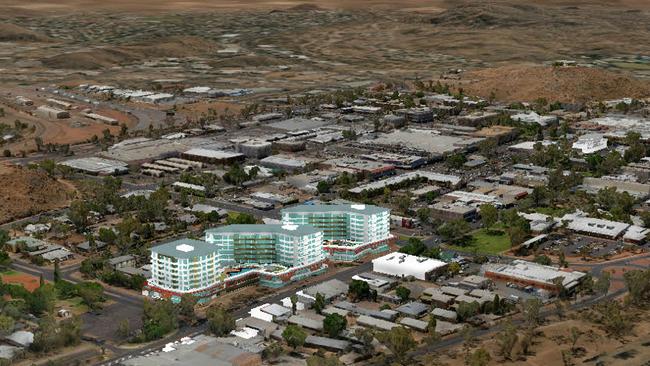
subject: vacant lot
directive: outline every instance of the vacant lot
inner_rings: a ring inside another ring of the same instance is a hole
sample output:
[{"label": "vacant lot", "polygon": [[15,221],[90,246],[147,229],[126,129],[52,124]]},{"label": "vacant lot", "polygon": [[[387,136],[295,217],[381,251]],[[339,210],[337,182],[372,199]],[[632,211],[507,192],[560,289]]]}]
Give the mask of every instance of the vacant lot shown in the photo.
[{"label": "vacant lot", "polygon": [[31,292],[40,286],[40,281],[39,277],[34,276],[20,272],[12,271],[7,271],[9,272],[0,273],[3,283],[10,284],[18,284],[24,286],[24,288]]}]

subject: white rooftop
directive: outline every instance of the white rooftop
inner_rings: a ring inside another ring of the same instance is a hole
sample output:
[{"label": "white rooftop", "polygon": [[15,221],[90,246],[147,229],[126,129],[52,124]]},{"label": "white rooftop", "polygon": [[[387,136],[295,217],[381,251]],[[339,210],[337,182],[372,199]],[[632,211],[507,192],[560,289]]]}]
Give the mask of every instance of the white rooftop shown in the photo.
[{"label": "white rooftop", "polygon": [[190,245],[186,244],[181,244],[177,246],[176,245],[176,250],[187,253],[188,252],[190,252],[194,250],[194,247]]},{"label": "white rooftop", "polygon": [[572,148],[579,150],[584,154],[589,154],[593,153],[607,149],[608,140],[604,136],[600,134],[585,134],[587,135],[580,136],[578,140],[572,144]]},{"label": "white rooftop", "polygon": [[568,222],[567,228],[571,230],[615,238],[621,235],[630,225],[626,223],[607,220],[587,217],[581,213],[565,214],[560,220],[562,222]]},{"label": "white rooftop", "polygon": [[372,260],[374,272],[382,273],[395,276],[413,276],[422,280],[426,279],[426,274],[446,266],[446,263],[436,259],[415,256],[396,252],[397,253],[391,253],[373,260]]},{"label": "white rooftop", "polygon": [[516,260],[509,264],[490,264],[484,266],[486,272],[491,272],[511,277],[524,279],[530,281],[547,284],[553,284],[553,280],[560,277],[564,277],[562,283],[564,287],[571,288],[577,285],[579,279],[586,275],[584,272],[575,271],[537,264],[537,263],[520,260]]}]

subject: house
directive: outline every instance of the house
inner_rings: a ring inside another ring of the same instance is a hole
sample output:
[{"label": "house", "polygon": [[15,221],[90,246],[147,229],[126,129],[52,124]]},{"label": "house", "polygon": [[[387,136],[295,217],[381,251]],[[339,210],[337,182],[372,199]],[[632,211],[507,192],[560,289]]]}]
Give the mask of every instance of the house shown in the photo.
[{"label": "house", "polygon": [[330,351],[337,352],[342,352],[346,350],[350,347],[350,342],[343,340],[334,339],[330,338],[309,335],[305,340],[305,344],[307,347],[322,348]]},{"label": "house", "polygon": [[287,322],[290,324],[300,325],[303,328],[312,330],[317,331],[323,331],[323,320],[326,318],[323,316],[314,314],[309,317],[300,315],[293,315],[289,317]]},{"label": "house", "polygon": [[[77,249],[85,253],[88,253],[92,251],[92,249],[89,241],[84,241],[76,246]],[[95,250],[100,250],[106,247],[108,244],[104,242],[97,240],[94,241],[94,246]]]},{"label": "house", "polygon": [[130,255],[122,255],[124,256],[120,256],[112,258],[108,260],[108,263],[111,267],[112,268],[116,270],[120,268],[127,267],[135,267],[136,265],[136,260],[134,256]]},{"label": "house", "polygon": [[423,302],[428,303],[441,308],[446,308],[453,304],[455,297],[447,294],[443,293],[443,291],[438,288],[426,288],[423,292],[420,298]]},{"label": "house", "polygon": [[292,310],[278,304],[272,303],[274,304],[266,304],[254,309],[250,311],[252,317],[256,317],[263,320],[275,322],[277,323],[286,321],[291,316]]},{"label": "house", "polygon": [[298,292],[297,293],[300,301],[309,304],[313,303],[317,294],[321,294],[323,296],[326,303],[330,303],[336,298],[347,293],[348,289],[348,285],[345,283],[337,279],[332,279],[306,288]]},{"label": "house", "polygon": [[398,324],[388,321],[371,317],[364,315],[360,315],[357,319],[357,324],[378,329],[387,331],[393,328],[398,326]]},{"label": "house", "polygon": [[380,293],[384,293],[388,291],[397,286],[398,282],[397,280],[383,276],[378,275],[371,273],[366,272],[353,276],[352,279],[357,280],[363,281],[369,284],[370,288]]},{"label": "house", "polygon": [[30,237],[18,237],[8,241],[6,244],[7,249],[11,252],[15,253],[19,251],[21,247],[25,250],[29,252],[39,250],[48,246],[49,244],[42,240]]},{"label": "house", "polygon": [[423,321],[415,319],[408,317],[403,317],[399,322],[399,324],[422,332],[427,332],[428,330],[428,322]]},{"label": "house", "polygon": [[431,313],[431,316],[436,317],[434,318],[454,323],[456,323],[457,319],[457,313],[453,311],[439,308],[435,308]]},{"label": "house", "polygon": [[273,332],[278,329],[278,325],[274,323],[260,319],[252,317],[248,317],[241,319],[237,320],[236,323],[237,328],[245,328],[243,327],[254,329],[258,331],[258,334],[260,334],[266,338],[270,337]]},{"label": "house", "polygon": [[423,303],[419,302],[410,302],[395,309],[402,314],[411,317],[416,318],[420,318],[426,315],[429,311],[429,306]]}]

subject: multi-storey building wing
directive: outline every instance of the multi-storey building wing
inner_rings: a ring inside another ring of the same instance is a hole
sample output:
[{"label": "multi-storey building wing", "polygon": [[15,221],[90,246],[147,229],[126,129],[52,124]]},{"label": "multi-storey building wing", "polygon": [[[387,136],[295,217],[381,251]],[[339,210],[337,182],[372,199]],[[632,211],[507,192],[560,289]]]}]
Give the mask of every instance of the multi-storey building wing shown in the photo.
[{"label": "multi-storey building wing", "polygon": [[149,281],[150,285],[156,286],[164,290],[180,293],[194,291],[199,291],[210,287],[218,280],[217,252],[214,246],[202,241],[187,239],[182,239],[154,247],[151,251],[151,267],[152,277]]},{"label": "multi-storey building wing", "polygon": [[288,208],[282,210],[282,220],[283,224],[302,225],[311,225],[323,231],[324,249],[332,260],[345,261],[353,261],[367,255],[387,251],[389,241],[393,238],[390,232],[390,210],[379,206],[360,204],[347,204],[329,205],[323,204],[321,205],[300,205]]},{"label": "multi-storey building wing", "polygon": [[217,249],[219,263],[221,267],[246,264],[280,264],[286,266],[300,266],[324,260],[324,254],[322,249],[323,233],[312,225],[231,225],[207,230],[205,238],[208,243],[214,244]]}]

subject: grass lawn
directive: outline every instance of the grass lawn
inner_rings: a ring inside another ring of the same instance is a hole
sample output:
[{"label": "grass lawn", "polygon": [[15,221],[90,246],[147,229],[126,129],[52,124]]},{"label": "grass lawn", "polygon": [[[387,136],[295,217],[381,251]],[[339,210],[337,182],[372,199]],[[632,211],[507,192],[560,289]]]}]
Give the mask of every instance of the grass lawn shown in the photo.
[{"label": "grass lawn", "polygon": [[476,251],[477,253],[488,254],[496,254],[510,249],[511,245],[510,239],[506,233],[498,235],[490,235],[486,229],[480,229],[471,233],[472,240],[470,244],[466,246],[460,246],[446,245],[450,249],[466,252],[471,252]]},{"label": "grass lawn", "polygon": [[6,269],[2,271],[1,270],[0,275],[6,275],[8,276],[17,274],[17,272],[11,269]]}]

